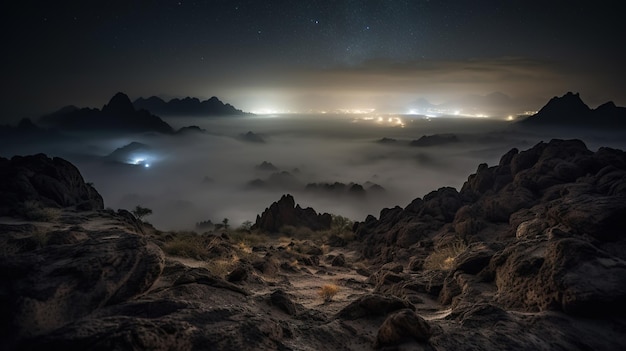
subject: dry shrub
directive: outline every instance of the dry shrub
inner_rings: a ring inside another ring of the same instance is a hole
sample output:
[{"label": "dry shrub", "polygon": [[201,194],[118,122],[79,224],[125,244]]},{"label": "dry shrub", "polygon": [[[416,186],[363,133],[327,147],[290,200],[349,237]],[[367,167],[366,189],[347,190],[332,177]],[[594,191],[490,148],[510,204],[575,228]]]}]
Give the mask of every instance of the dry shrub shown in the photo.
[{"label": "dry shrub", "polygon": [[338,293],[339,289],[338,285],[332,284],[326,284],[322,286],[318,292],[318,294],[324,301],[325,302],[330,302],[334,296]]},{"label": "dry shrub", "polygon": [[33,200],[29,200],[24,202],[21,207],[21,214],[24,219],[34,221],[40,221],[51,222],[59,219],[61,214],[61,210],[57,208],[45,207],[39,202]]},{"label": "dry shrub", "polygon": [[234,231],[227,233],[230,238],[231,242],[236,243],[242,243],[246,245],[251,247],[266,243],[269,241],[269,237],[263,234],[241,230],[236,230],[238,231]]},{"label": "dry shrub", "polygon": [[167,254],[183,257],[196,258],[208,257],[210,251],[211,243],[210,241],[208,246],[206,240],[204,237],[193,232],[178,232],[172,234],[176,235],[169,241],[164,244],[163,249]]},{"label": "dry shrub", "polygon": [[241,241],[236,244],[236,246],[237,250],[242,253],[247,254],[252,254],[253,250],[252,249],[246,242]]},{"label": "dry shrub", "polygon": [[454,265],[456,257],[467,249],[467,245],[463,241],[459,240],[451,244],[437,249],[428,256],[425,260],[424,265],[424,269],[431,270],[439,270],[446,271],[452,269]]},{"label": "dry shrub", "polygon": [[213,274],[222,278],[225,278],[226,275],[234,269],[239,259],[238,257],[234,257],[229,259],[213,259],[201,265],[208,270]]}]

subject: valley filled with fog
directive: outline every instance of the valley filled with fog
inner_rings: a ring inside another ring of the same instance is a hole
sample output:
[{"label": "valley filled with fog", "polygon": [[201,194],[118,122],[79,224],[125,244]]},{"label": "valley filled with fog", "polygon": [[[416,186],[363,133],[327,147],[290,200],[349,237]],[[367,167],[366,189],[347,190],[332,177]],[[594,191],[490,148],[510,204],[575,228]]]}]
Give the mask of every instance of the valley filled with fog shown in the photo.
[{"label": "valley filled with fog", "polygon": [[[194,229],[197,222],[210,220],[220,224],[225,217],[235,227],[246,221],[255,221],[255,217],[283,194],[291,193],[302,207],[313,207],[316,211],[341,215],[360,222],[369,214],[377,216],[384,207],[405,206],[413,200],[441,187],[450,186],[459,190],[470,173],[474,173],[480,163],[496,165],[503,154],[512,148],[526,149],[541,141],[548,141],[553,138],[581,138],[592,151],[601,146],[625,147],[618,136],[612,138],[605,133],[582,136],[578,132],[556,134],[547,130],[542,134],[519,130],[507,121],[474,118],[425,118],[421,116],[346,114],[342,115],[282,115],[230,117],[172,117],[163,119],[176,129],[191,125],[200,127],[204,131],[192,130],[174,135],[146,134],[109,137],[100,135],[79,135],[59,141],[6,146],[2,150],[3,158],[21,154],[45,153],[49,156],[60,156],[75,164],[87,182],[91,182],[103,197],[106,207],[131,209],[138,205],[152,209],[154,213],[146,219],[160,229],[169,230]],[[422,137],[437,134],[444,136],[426,143],[414,142]],[[116,153],[117,158],[111,156],[114,150],[126,147]],[[127,147],[134,142],[137,148]]]}]

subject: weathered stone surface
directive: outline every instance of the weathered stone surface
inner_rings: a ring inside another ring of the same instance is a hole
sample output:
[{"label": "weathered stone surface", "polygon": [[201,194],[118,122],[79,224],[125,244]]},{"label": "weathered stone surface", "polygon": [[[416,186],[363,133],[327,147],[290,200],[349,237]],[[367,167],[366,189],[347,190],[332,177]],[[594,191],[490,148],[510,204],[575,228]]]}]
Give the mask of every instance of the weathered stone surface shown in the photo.
[{"label": "weathered stone surface", "polygon": [[0,158],[0,210],[0,216],[24,216],[29,209],[24,206],[33,206],[59,208],[74,208],[80,210],[96,210],[104,208],[103,199],[93,187],[85,182],[78,169],[71,163],[61,158],[49,158],[43,154],[29,156],[16,156],[10,159]]},{"label": "weathered stone surface", "polygon": [[279,289],[271,293],[270,298],[270,302],[272,305],[277,307],[286,313],[293,316],[297,314],[298,310],[297,306],[291,299],[284,291]]},{"label": "weathered stone surface", "polygon": [[[189,349],[244,349],[267,350],[394,348],[424,350],[444,349],[449,350],[618,350],[626,348],[626,249],[625,194],[626,155],[620,150],[602,149],[592,153],[579,141],[552,140],[523,151],[514,149],[502,157],[498,166],[481,165],[460,191],[444,187],[404,207],[382,209],[379,219],[370,216],[354,226],[358,240],[334,250],[320,263],[320,243],[300,241],[260,246],[245,255],[229,239],[206,236],[214,244],[208,256],[188,260],[170,257],[163,263],[162,253],[150,241],[163,245],[175,233],[161,233],[132,219],[128,212],[98,211],[68,219],[69,210],[62,214],[63,223],[5,223],[0,226],[0,272],[4,280],[0,288],[1,327],[2,349]],[[341,291],[331,302],[321,303],[316,293],[323,279],[341,286]],[[215,258],[237,267],[225,279],[202,267]],[[451,265],[435,269],[424,261],[457,241],[464,246],[440,257]],[[343,255],[351,261],[344,267],[333,267],[331,259]],[[339,276],[354,273],[351,278]]]},{"label": "weathered stone surface", "polygon": [[298,205],[295,204],[294,198],[290,195],[283,195],[279,201],[274,203],[259,216],[258,214],[255,224],[252,227],[252,229],[258,229],[267,232],[278,232],[284,226],[288,225],[298,227],[305,227],[315,231],[320,230],[326,230],[330,229],[332,219],[330,215],[326,213],[322,214],[317,214],[311,207],[303,209]]},{"label": "weathered stone surface", "polygon": [[424,342],[428,340],[432,334],[430,326],[427,321],[418,315],[411,309],[403,309],[392,314],[386,319],[378,330],[374,347],[379,348],[383,346],[388,346],[400,344],[407,339],[413,339],[417,341]]},{"label": "weathered stone surface", "polygon": [[[0,257],[0,270],[4,279],[4,286],[0,304],[5,307],[2,319],[3,340],[18,339],[30,337],[48,332],[76,319],[80,318],[105,305],[116,304],[146,291],[160,275],[163,268],[163,254],[160,249],[140,235],[119,230],[101,231],[76,230],[65,233],[57,233],[56,243],[52,242],[33,250]],[[68,239],[61,239],[59,235],[64,235]]]},{"label": "weathered stone surface", "polygon": [[361,296],[340,311],[337,316],[342,319],[349,320],[353,320],[366,317],[383,316],[400,309],[408,308],[414,310],[415,308],[409,303],[401,299],[391,296],[386,296],[375,294]]}]

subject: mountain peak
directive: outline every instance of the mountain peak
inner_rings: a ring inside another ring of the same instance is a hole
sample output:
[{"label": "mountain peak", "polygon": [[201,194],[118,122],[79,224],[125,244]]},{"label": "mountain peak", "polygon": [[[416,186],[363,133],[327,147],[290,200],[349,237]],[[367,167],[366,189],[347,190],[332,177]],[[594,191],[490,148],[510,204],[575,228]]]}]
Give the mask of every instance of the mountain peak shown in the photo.
[{"label": "mountain peak", "polygon": [[574,113],[585,112],[585,113],[590,111],[590,109],[582,100],[579,93],[568,92],[561,97],[554,97],[538,112],[542,114],[542,111],[547,112]]},{"label": "mountain peak", "polygon": [[604,104],[593,110],[581,100],[579,93],[568,92],[560,97],[554,97],[534,115],[520,122],[527,125],[535,124],[573,126],[579,126],[602,128],[623,128],[626,124],[626,108],[618,107],[611,101]]},{"label": "mountain peak", "polygon": [[195,97],[176,98],[166,102],[159,98],[150,97],[146,99],[142,98],[135,100],[133,104],[136,109],[144,109],[159,115],[182,116],[203,116],[236,115],[245,115],[246,113],[233,107],[232,105],[224,103],[214,96],[209,99],[202,101]]},{"label": "mountain peak", "polygon": [[101,112],[123,115],[135,113],[135,109],[129,97],[125,94],[121,92],[117,92],[111,99],[108,104],[104,105]]}]

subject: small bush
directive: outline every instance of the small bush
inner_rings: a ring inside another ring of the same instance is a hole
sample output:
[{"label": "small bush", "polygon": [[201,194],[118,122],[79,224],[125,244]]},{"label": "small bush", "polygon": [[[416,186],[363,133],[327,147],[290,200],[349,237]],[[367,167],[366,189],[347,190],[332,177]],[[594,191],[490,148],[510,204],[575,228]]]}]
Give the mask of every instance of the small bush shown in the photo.
[{"label": "small bush", "polygon": [[344,216],[332,214],[331,228],[335,233],[335,234],[339,235],[345,232],[352,232],[353,222],[353,221]]},{"label": "small bush", "polygon": [[450,245],[442,247],[437,249],[433,252],[425,259],[424,264],[424,269],[431,270],[439,270],[446,271],[452,269],[454,265],[456,257],[467,249],[467,245],[463,241],[459,240]]},{"label": "small bush", "polygon": [[332,215],[331,227],[330,229],[321,233],[321,237],[326,239],[334,235],[342,239],[347,243],[354,241],[356,238],[356,234],[352,230],[354,222],[348,218],[338,215]]},{"label": "small bush", "polygon": [[138,220],[142,220],[143,218],[144,217],[153,213],[153,212],[151,209],[142,207],[138,205],[137,205],[134,210],[131,211],[131,212]]},{"label": "small bush", "polygon": [[42,221],[49,222],[57,220],[61,214],[61,210],[57,208],[43,207],[42,204],[37,201],[30,200],[24,202],[21,207],[21,214],[24,219],[34,221]]},{"label": "small bush", "polygon": [[325,301],[323,302],[328,302],[332,301],[332,298],[338,293],[339,289],[338,285],[332,284],[326,284],[322,286],[318,292],[318,295]]},{"label": "small bush", "polygon": [[219,244],[219,238],[209,236],[199,235],[194,232],[190,232],[180,231],[182,232],[170,233],[173,237],[163,245],[163,250],[168,254],[176,256],[194,258],[205,258],[209,256],[214,245]]},{"label": "small bush", "polygon": [[233,270],[240,258],[235,257],[230,259],[213,259],[203,264],[203,267],[210,271],[213,274],[222,278],[224,278],[227,274]]},{"label": "small bush", "polygon": [[265,243],[269,241],[269,237],[265,235],[257,233],[245,231],[246,230],[238,230],[227,233],[228,234],[232,243],[244,244],[248,246],[256,246]]}]

